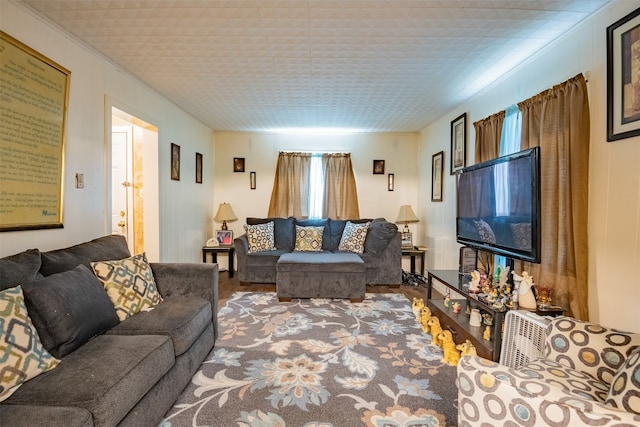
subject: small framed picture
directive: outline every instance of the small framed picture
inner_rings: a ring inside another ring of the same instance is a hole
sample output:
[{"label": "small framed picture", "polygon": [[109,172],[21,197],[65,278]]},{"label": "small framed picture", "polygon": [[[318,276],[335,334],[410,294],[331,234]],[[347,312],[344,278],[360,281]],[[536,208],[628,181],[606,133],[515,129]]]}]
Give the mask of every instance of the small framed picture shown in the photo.
[{"label": "small framed picture", "polygon": [[412,237],[412,233],[410,232],[402,232],[401,241],[401,245],[402,249],[413,249]]},{"label": "small framed picture", "polygon": [[607,138],[609,142],[640,135],[640,7],[607,28]]},{"label": "small framed picture", "polygon": [[233,242],[233,231],[231,230],[216,230],[216,239],[219,245],[222,246],[231,246]]},{"label": "small framed picture", "polygon": [[201,184],[202,182],[202,170],[203,164],[202,166],[203,160],[203,154],[199,153],[196,152],[196,171],[195,182]]},{"label": "small framed picture", "polygon": [[451,165],[450,174],[453,175],[461,171],[466,165],[466,149],[467,145],[466,138],[466,113],[464,113],[451,122]]},{"label": "small framed picture", "polygon": [[443,200],[443,172],[444,152],[440,151],[432,156],[432,190],[431,201],[442,202]]},{"label": "small framed picture", "polygon": [[250,172],[250,188],[251,190],[255,190],[256,188],[256,172],[254,171],[252,172]]},{"label": "small framed picture", "polygon": [[385,172],[385,160],[373,160],[373,174],[384,174]]},{"label": "small framed picture", "polygon": [[171,142],[171,179],[179,181],[180,179],[180,146]]},{"label": "small framed picture", "polygon": [[245,158],[234,157],[233,160],[233,172],[245,172]]},{"label": "small framed picture", "polygon": [[460,248],[459,263],[459,272],[464,275],[468,275],[477,268],[477,250],[469,247],[464,246]]}]

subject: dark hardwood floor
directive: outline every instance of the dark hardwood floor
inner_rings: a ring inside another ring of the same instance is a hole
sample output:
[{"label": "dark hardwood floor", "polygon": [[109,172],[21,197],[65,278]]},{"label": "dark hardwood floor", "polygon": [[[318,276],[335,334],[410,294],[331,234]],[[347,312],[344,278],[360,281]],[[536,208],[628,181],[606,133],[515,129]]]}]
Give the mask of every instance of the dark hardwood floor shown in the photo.
[{"label": "dark hardwood floor", "polygon": [[[219,273],[219,307],[223,306],[228,298],[235,292],[276,292],[275,284],[259,284],[241,285],[236,273],[233,278],[229,278],[227,270]],[[411,302],[414,297],[426,299],[426,289],[422,287],[406,285],[398,285],[396,286],[367,286],[366,292],[371,293],[403,293]]]}]

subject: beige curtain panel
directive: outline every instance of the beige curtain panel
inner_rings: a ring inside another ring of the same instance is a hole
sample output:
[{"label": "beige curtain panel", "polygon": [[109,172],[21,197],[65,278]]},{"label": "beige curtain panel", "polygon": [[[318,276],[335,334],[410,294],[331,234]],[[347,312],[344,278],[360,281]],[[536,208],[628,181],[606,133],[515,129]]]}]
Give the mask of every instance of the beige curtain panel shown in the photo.
[{"label": "beige curtain panel", "polygon": [[335,219],[359,219],[359,209],[357,191],[355,177],[353,172],[350,154],[346,153],[338,153],[334,154],[324,154],[322,157],[323,168],[325,179],[324,188],[323,213],[323,217]]},{"label": "beige curtain panel", "polygon": [[309,182],[311,153],[280,152],[277,163],[273,189],[268,214],[269,217],[281,217],[286,218],[290,216],[298,218],[307,218],[309,213],[308,211],[309,201]]}]

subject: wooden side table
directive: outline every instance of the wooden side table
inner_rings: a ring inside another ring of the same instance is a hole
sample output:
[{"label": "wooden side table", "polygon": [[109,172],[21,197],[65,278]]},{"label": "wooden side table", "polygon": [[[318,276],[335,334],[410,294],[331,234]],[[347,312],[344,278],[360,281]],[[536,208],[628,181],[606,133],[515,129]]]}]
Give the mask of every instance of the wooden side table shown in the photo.
[{"label": "wooden side table", "polygon": [[426,250],[422,249],[414,248],[413,249],[409,248],[402,248],[402,256],[410,256],[410,265],[411,273],[416,273],[416,257],[420,257],[421,265],[421,275],[425,276],[424,275],[425,269],[425,256]]},{"label": "wooden side table", "polygon": [[217,253],[224,253],[228,254],[229,276],[231,279],[234,275],[234,264],[235,248],[232,246],[204,246],[202,249],[202,253],[203,263],[207,263],[207,254],[211,254],[213,263],[217,263]]}]

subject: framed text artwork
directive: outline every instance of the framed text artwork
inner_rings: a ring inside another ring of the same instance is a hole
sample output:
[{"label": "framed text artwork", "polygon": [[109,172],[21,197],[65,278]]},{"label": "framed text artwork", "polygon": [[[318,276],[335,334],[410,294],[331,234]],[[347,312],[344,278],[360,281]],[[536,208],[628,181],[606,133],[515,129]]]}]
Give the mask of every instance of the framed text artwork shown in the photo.
[{"label": "framed text artwork", "polygon": [[0,136],[1,167],[0,172],[0,231],[10,231],[55,228],[63,228],[63,157],[66,132],[70,71],[0,30],[0,74],[2,78],[2,99],[0,103],[0,116],[2,120]]},{"label": "framed text artwork", "polygon": [[174,143],[171,143],[171,179],[179,181],[180,179],[180,146]]},{"label": "framed text artwork", "polygon": [[607,141],[614,141],[634,136],[640,135],[640,7],[607,28]]},{"label": "framed text artwork", "polygon": [[440,151],[432,156],[432,192],[431,199],[432,201],[441,202],[443,201],[443,181],[444,175],[443,168],[444,156],[444,152]]},{"label": "framed text artwork", "polygon": [[466,138],[466,113],[464,113],[451,122],[451,162],[450,174],[452,175],[461,171],[466,165],[466,149],[467,145]]}]

